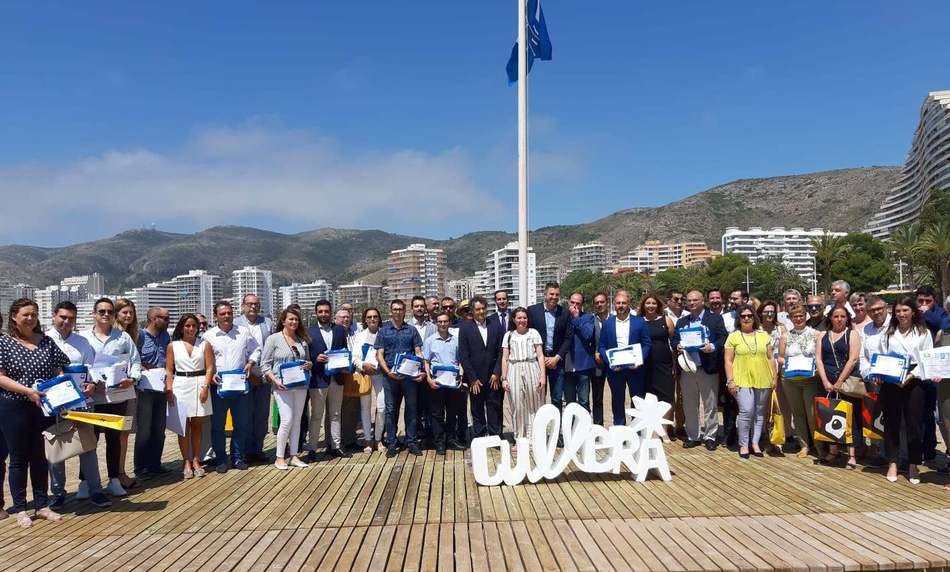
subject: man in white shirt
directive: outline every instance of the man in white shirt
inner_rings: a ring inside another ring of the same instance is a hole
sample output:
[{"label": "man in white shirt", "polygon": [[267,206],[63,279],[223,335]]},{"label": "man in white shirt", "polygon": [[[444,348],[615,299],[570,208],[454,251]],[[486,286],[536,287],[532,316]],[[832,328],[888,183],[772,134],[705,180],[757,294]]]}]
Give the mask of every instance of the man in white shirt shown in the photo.
[{"label": "man in white shirt", "polygon": [[[268,430],[268,424],[271,408],[271,386],[264,382],[258,363],[253,366],[249,376],[251,387],[247,400],[248,410],[245,435],[246,446],[243,452],[247,463],[266,463],[267,461],[263,452],[263,442]],[[234,320],[235,325],[247,327],[257,343],[258,347],[262,349],[267,338],[275,332],[271,319],[260,315],[261,306],[259,296],[247,293],[243,298],[241,309],[243,314]]]},{"label": "man in white shirt", "polygon": [[664,313],[671,318],[674,322],[688,313],[683,308],[684,295],[681,291],[674,289],[669,292],[667,299],[667,304]]},{"label": "man in white shirt", "polygon": [[829,315],[834,308],[841,307],[845,309],[853,320],[857,316],[849,301],[849,297],[851,289],[849,284],[843,280],[835,280],[831,286],[831,293],[832,303],[825,307],[824,312],[825,316]]},{"label": "man in white shirt", "polygon": [[[70,359],[70,366],[81,366],[90,367],[95,361],[95,351],[85,338],[74,332],[76,322],[77,308],[72,302],[63,301],[56,306],[53,313],[53,326],[46,333]],[[87,499],[97,507],[106,508],[112,504],[103,492],[98,464],[97,450],[93,449],[79,456],[80,471],[83,477],[76,499]],[[65,462],[49,464],[50,484],[52,495],[51,509],[58,511],[65,502]],[[95,387],[95,383],[83,383],[82,388],[87,399],[91,400]],[[88,372],[85,378],[88,382]]]},{"label": "man in white shirt", "polygon": [[[431,448],[433,436],[430,403],[432,390],[427,383],[419,383],[417,387],[417,439],[423,448]],[[415,296],[411,299],[410,306],[412,314],[408,322],[419,332],[420,338],[424,341],[437,333],[437,325],[430,320],[425,297],[421,296]]]},{"label": "man in white shirt", "polygon": [[[237,395],[223,396],[218,393],[222,390],[221,372],[232,372],[240,370],[246,377],[259,362],[261,350],[255,338],[247,328],[234,323],[233,308],[228,301],[216,302],[214,309],[214,315],[217,326],[204,333],[204,340],[211,345],[215,360],[215,369],[217,373],[213,381],[211,394],[212,402],[211,439],[217,462],[215,471],[222,474],[228,471],[229,460],[232,467],[239,470],[245,470],[249,467],[243,453],[246,444],[248,393]],[[226,448],[226,418],[230,410],[232,421],[231,449],[229,457]]]},{"label": "man in white shirt", "polygon": [[[871,321],[858,330],[861,337],[862,346],[859,361],[859,371],[862,378],[867,379],[870,372],[870,359],[872,354],[879,346],[881,337],[886,330],[890,321],[890,317],[887,312],[887,303],[879,297],[871,295],[866,298],[866,312]],[[880,453],[881,440],[871,439],[871,449],[865,460],[866,466],[881,467],[886,466],[887,462]],[[879,386],[867,384],[869,391],[878,392]]]},{"label": "man in white shirt", "polygon": [[802,303],[802,295],[797,289],[788,289],[783,294],[783,311],[779,312],[777,316],[778,321],[784,325],[789,331],[795,328],[788,316],[788,310],[793,306]]},{"label": "man in white shirt", "polygon": [[495,291],[494,296],[496,311],[487,318],[490,320],[494,320],[499,323],[502,332],[508,332],[510,324],[510,313],[508,292],[503,289]]}]

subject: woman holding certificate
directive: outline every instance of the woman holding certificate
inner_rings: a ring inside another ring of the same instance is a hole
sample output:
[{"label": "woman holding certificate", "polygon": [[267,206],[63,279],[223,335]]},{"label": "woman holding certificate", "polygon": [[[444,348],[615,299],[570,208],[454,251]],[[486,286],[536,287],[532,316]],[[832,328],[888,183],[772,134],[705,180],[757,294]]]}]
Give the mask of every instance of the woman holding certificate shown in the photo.
[{"label": "woman holding certificate", "polygon": [[[303,410],[305,405],[309,380],[309,374],[312,364],[307,358],[310,338],[303,324],[299,310],[288,307],[281,312],[275,334],[268,337],[265,343],[262,355],[261,369],[266,378],[275,387],[274,396],[278,408],[280,421],[276,442],[276,459],[274,465],[277,469],[286,470],[292,467],[308,467],[307,463],[298,458],[299,437]],[[289,450],[290,458],[288,463],[285,454]]]},{"label": "woman holding certificate", "polygon": [[795,431],[800,443],[799,458],[806,458],[809,454],[815,424],[814,409],[814,400],[818,393],[819,386],[815,378],[815,361],[818,332],[806,324],[808,319],[804,305],[795,304],[788,308],[788,318],[793,326],[783,333],[780,340],[779,359],[783,366],[781,374],[783,390],[791,408]]},{"label": "woman holding certificate", "polygon": [[738,424],[739,456],[745,459],[749,458],[750,436],[753,455],[757,457],[764,456],[759,446],[762,430],[766,405],[770,400],[776,368],[773,353],[771,336],[760,329],[757,314],[751,305],[745,304],[736,309],[736,329],[728,337],[725,346],[725,369],[727,381],[727,389],[737,400],[739,407]]},{"label": "woman holding certificate", "polygon": [[504,336],[502,343],[501,383],[508,396],[513,420],[513,434],[515,438],[520,437],[530,438],[533,418],[543,402],[545,378],[542,374],[544,370],[544,358],[542,342],[539,332],[532,328],[528,328],[528,311],[520,306],[512,312],[511,320],[512,328]]},{"label": "woman holding certificate", "polygon": [[376,360],[375,342],[381,323],[381,314],[377,308],[372,307],[364,310],[361,321],[363,328],[350,338],[352,360],[355,371],[370,377],[373,386],[372,393],[360,397],[361,417],[364,429],[364,434],[368,441],[370,433],[370,420],[374,420],[372,435],[372,442],[366,445],[371,449],[386,450],[382,440],[385,423],[385,407],[384,388],[385,376],[381,373]]},{"label": "woman holding certificate", "polygon": [[[856,369],[860,355],[861,345],[860,335],[851,325],[850,315],[845,307],[834,307],[828,315],[826,330],[819,333],[816,355],[817,373],[826,393],[838,393],[853,374],[857,373]],[[840,398],[852,404],[852,430],[853,442],[848,447],[849,458],[846,467],[853,470],[857,468],[854,441],[863,440],[861,411],[863,398],[839,392]],[[837,456],[837,447],[831,444],[829,453],[823,458],[823,462],[833,462]],[[858,378],[857,383],[863,389],[863,382]]]},{"label": "woman holding certificate", "polygon": [[201,442],[203,418],[212,415],[212,404],[209,393],[214,376],[214,358],[213,349],[210,343],[198,342],[197,338],[200,325],[198,319],[194,314],[188,313],[181,317],[172,334],[172,341],[168,346],[166,352],[166,393],[169,405],[177,409],[180,419],[186,419],[183,435],[179,435],[178,440],[183,462],[183,478],[203,477],[205,473],[201,465]]},{"label": "woman holding certificate", "polygon": [[16,523],[23,528],[32,527],[32,519],[27,513],[26,491],[28,474],[33,490],[33,498],[36,518],[54,521],[60,520],[62,516],[48,508],[48,469],[42,433],[52,422],[53,418],[44,416],[41,406],[41,393],[33,387],[38,381],[54,379],[71,361],[50,337],[43,335],[38,322],[38,305],[26,298],[16,300],[11,306],[8,318],[8,336],[0,336],[0,428],[10,454],[9,483],[13,503],[8,513],[16,515]]},{"label": "woman holding certificate", "polygon": [[895,482],[897,478],[902,428],[906,434],[908,465],[908,479],[912,485],[920,483],[917,465],[923,462],[921,424],[925,398],[919,371],[920,351],[933,349],[933,339],[923,320],[913,297],[903,295],[894,303],[891,320],[886,331],[878,338],[877,347],[872,349],[869,379],[880,386],[880,399],[883,408],[884,426],[885,456],[889,463],[886,477],[888,481]]}]

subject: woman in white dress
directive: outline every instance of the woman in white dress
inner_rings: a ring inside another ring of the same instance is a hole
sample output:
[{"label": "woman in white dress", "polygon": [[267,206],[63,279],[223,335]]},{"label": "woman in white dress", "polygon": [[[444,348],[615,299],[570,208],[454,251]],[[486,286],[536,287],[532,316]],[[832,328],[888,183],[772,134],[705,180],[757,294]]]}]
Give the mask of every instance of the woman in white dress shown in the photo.
[{"label": "woman in white dress", "polygon": [[505,334],[502,343],[502,371],[501,380],[508,397],[513,420],[514,437],[530,437],[533,418],[543,401],[545,379],[542,373],[544,369],[544,358],[540,334],[534,329],[528,327],[528,316],[526,308],[518,307],[512,313],[511,330]]},{"label": "woman in white dress", "polygon": [[197,342],[197,336],[200,326],[197,316],[189,313],[181,317],[172,334],[172,341],[168,346],[166,352],[166,393],[169,404],[184,410],[187,417],[184,436],[179,436],[178,440],[183,460],[183,477],[187,479],[204,476],[204,470],[200,463],[201,441],[203,418],[212,414],[212,403],[209,397],[209,388],[214,376],[214,357],[211,345],[205,341]]},{"label": "woman in white dress", "polygon": [[[355,370],[370,377],[373,386],[371,393],[360,397],[360,409],[366,448],[363,452],[370,452],[374,449],[386,451],[382,439],[385,423],[385,405],[384,392],[385,376],[379,371],[374,346],[381,323],[381,314],[374,306],[363,310],[362,321],[363,328],[350,338],[352,360]],[[367,362],[363,358],[363,347],[367,343],[370,347],[367,353]],[[374,426],[373,432],[368,428]],[[376,424],[371,424],[374,419]]]}]

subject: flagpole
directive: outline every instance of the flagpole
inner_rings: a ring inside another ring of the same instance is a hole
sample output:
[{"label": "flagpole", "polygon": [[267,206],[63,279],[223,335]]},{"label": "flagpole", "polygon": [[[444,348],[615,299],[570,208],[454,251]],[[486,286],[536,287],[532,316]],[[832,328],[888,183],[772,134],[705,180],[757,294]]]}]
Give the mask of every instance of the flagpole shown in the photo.
[{"label": "flagpole", "polygon": [[517,84],[518,92],[518,218],[519,266],[518,301],[521,306],[528,306],[528,230],[527,213],[528,159],[527,136],[527,69],[526,6],[527,0],[517,0],[518,4],[518,80]]}]

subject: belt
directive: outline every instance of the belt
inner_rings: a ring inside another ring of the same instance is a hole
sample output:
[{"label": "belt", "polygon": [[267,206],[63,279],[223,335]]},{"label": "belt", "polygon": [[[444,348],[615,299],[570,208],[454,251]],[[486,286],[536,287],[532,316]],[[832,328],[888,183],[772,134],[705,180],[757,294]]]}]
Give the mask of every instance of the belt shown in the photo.
[{"label": "belt", "polygon": [[509,359],[509,363],[530,363],[532,362],[537,363],[537,359],[535,358],[530,358],[526,359]]},{"label": "belt", "polygon": [[175,373],[175,377],[195,377],[202,376],[206,375],[206,370],[202,370],[190,372],[178,372],[176,369]]}]

